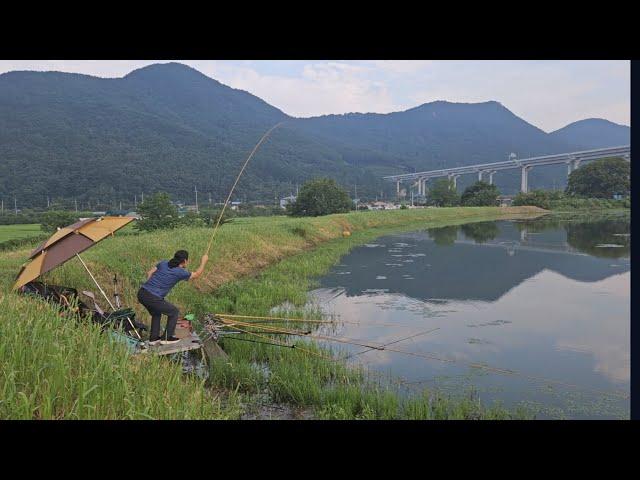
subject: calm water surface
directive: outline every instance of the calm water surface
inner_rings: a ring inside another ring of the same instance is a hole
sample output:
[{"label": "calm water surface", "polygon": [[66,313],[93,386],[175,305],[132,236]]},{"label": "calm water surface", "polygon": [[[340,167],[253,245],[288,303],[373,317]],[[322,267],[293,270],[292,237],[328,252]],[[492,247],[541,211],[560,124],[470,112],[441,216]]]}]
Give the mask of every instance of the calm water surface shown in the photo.
[{"label": "calm water surface", "polygon": [[[435,356],[449,362],[375,350],[363,353],[363,347],[343,347],[353,355],[350,361],[361,363],[389,378],[398,379],[404,392],[436,387],[453,395],[471,395],[486,404],[498,402],[507,407],[525,406],[539,418],[629,418],[630,346],[630,252],[629,217],[612,217],[587,221],[585,217],[563,218],[548,216],[537,220],[484,222],[382,237],[349,253],[321,281],[322,287],[312,292],[314,300],[326,313],[336,314],[346,322],[337,328],[340,336],[383,344],[431,330],[418,336],[395,343],[391,348]],[[470,367],[469,362],[512,371],[516,374],[500,374]]]}]

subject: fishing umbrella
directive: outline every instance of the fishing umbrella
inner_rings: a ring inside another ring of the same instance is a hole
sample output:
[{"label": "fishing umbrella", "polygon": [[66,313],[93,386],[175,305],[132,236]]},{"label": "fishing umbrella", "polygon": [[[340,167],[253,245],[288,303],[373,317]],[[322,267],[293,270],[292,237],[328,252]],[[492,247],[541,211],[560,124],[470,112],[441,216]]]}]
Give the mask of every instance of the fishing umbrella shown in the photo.
[{"label": "fishing umbrella", "polygon": [[133,221],[134,217],[102,217],[82,220],[66,227],[61,228],[48,239],[38,246],[30,255],[30,261],[23,266],[17,276],[13,289],[16,290],[76,256],[82,261],[78,254],[86,250],[105,238],[112,235],[117,231]]}]

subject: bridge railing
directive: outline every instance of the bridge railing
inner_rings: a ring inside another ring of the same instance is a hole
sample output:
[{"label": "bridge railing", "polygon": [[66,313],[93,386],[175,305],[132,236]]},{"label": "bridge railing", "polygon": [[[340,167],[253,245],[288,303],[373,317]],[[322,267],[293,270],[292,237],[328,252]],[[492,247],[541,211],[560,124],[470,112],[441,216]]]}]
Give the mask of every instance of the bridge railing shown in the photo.
[{"label": "bridge railing", "polygon": [[532,167],[559,164],[568,164],[568,175],[578,167],[580,163],[610,157],[622,157],[630,161],[631,152],[629,144],[624,146],[612,147],[542,156],[532,157],[521,159],[513,159],[505,161],[472,165],[404,174],[386,176],[382,179],[397,182],[397,190],[400,195],[400,184],[404,181],[418,181],[419,194],[423,194],[426,189],[423,185],[427,179],[447,176],[452,178],[455,186],[457,176],[473,173],[478,173],[481,180],[483,173],[489,174],[489,183],[493,183],[493,174],[500,170],[521,168],[521,192],[528,192],[528,174]]}]

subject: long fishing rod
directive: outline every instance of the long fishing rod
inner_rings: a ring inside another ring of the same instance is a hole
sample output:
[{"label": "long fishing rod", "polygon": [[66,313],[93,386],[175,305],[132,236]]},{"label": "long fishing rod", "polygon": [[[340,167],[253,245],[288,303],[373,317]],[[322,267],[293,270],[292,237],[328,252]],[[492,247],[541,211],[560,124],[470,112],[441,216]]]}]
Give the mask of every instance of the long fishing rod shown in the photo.
[{"label": "long fishing rod", "polygon": [[[336,337],[332,337],[321,335],[273,327],[270,327],[262,325],[256,325],[255,323],[241,322],[236,320],[233,325],[241,325],[260,329],[276,333],[305,337],[319,340],[323,340],[354,345],[380,350],[384,349],[377,345],[363,343],[359,340],[355,339]],[[235,326],[233,327],[239,330],[241,330]]]},{"label": "long fishing rod", "polygon": [[285,122],[280,122],[272,127],[266,132],[255,146],[244,163],[229,193],[218,218],[210,239],[205,253],[208,255],[212,246],[215,237],[225,211],[236,186],[249,162],[262,143],[267,139],[272,132],[274,130]]},{"label": "long fishing rod", "polygon": [[[361,325],[361,322],[354,322],[342,320],[324,320],[299,318],[279,317],[245,315],[241,315],[220,313],[215,313],[216,316],[227,318],[239,318],[246,319],[257,322],[273,322],[271,323],[280,322],[305,323],[328,324],[344,324]],[[391,323],[387,323],[367,322],[366,325],[385,326],[407,328],[412,328],[414,326]]]},{"label": "long fishing rod", "polygon": [[225,337],[225,341],[229,339],[233,340],[249,342],[253,343],[269,345],[276,346],[283,346],[286,348],[291,348],[291,346],[289,345],[283,345],[279,343],[268,342],[249,339],[245,338],[235,337],[228,336],[230,337]]},{"label": "long fishing rod", "polygon": [[237,330],[244,333],[268,340],[270,342],[278,342],[279,346],[295,349],[300,351],[304,353],[320,357],[331,361],[331,358],[321,354],[298,346],[294,344],[288,344],[284,342],[280,342],[264,335],[253,332],[247,331],[237,327],[233,327]]},{"label": "long fishing rod", "polygon": [[[626,399],[629,396],[621,392],[609,391],[594,389],[575,384],[547,378],[535,376],[513,370],[467,361],[448,358],[430,353],[412,352],[388,347],[396,341],[386,345],[376,345],[360,343],[360,341],[352,341],[352,339],[331,337],[319,335],[310,335],[299,332],[271,327],[259,326],[249,323],[237,322],[237,324],[268,330],[274,333],[279,333],[305,337],[309,338],[342,343],[366,347],[373,350],[387,351],[422,358],[428,360],[435,360],[446,363],[462,365],[472,368],[486,371],[492,373],[514,376],[536,382],[559,385],[589,392],[602,394]],[[334,361],[341,359],[332,359]]]}]

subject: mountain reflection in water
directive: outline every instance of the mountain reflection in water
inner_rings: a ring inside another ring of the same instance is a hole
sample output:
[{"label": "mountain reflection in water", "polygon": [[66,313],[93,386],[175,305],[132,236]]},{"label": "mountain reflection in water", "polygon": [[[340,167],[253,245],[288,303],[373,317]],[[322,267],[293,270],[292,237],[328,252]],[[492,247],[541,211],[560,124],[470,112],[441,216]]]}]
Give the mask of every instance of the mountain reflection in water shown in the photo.
[{"label": "mountain reflection in water", "polygon": [[[313,293],[325,310],[362,325],[342,325],[341,335],[383,343],[437,326],[437,332],[396,345],[415,352],[431,352],[449,358],[484,363],[583,386],[587,389],[629,393],[629,327],[630,241],[628,217],[585,221],[549,216],[537,220],[484,222],[383,237],[351,251],[321,282],[322,288]],[[470,382],[468,369],[444,363],[428,362],[388,352],[373,351],[360,357],[369,366],[417,384],[433,382],[443,385],[442,379],[463,378],[480,391],[483,399],[507,404],[532,403],[541,409],[541,417],[596,418],[629,417],[629,399],[606,400],[581,393],[535,387],[515,378],[496,375],[476,375]],[[395,323],[404,328],[375,326]]]}]

